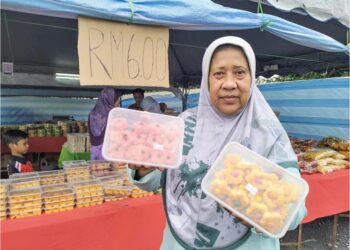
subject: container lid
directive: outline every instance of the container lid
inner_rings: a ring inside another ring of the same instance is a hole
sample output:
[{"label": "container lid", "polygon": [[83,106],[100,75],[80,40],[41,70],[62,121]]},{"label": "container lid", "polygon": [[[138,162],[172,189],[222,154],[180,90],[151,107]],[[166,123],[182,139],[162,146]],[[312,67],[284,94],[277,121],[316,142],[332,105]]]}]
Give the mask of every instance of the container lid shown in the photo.
[{"label": "container lid", "polygon": [[285,169],[236,142],[232,142],[227,144],[214,162],[204,178],[201,185],[203,190],[206,194],[256,228],[273,238],[280,238],[284,236],[295,215],[304,201],[309,190],[308,185],[302,178],[291,173]]},{"label": "container lid", "polygon": [[164,115],[119,108],[114,108],[109,113],[102,151],[103,157],[110,161],[122,162],[168,168],[176,168],[181,164],[184,132],[184,122],[181,118]]}]

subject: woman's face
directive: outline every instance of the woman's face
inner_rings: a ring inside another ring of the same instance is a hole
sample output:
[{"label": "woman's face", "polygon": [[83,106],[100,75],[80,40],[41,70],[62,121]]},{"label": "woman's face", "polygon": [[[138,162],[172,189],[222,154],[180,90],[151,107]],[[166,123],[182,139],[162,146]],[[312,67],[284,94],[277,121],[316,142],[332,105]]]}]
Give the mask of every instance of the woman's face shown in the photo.
[{"label": "woman's face", "polygon": [[234,115],[243,109],[247,103],[250,95],[251,80],[251,76],[248,63],[242,51],[235,48],[227,48],[216,53],[212,59],[208,78],[209,80],[209,92],[212,104],[216,107],[217,110],[227,115]]},{"label": "woman's face", "polygon": [[120,107],[120,98],[119,98],[115,101],[114,106],[115,107]]}]

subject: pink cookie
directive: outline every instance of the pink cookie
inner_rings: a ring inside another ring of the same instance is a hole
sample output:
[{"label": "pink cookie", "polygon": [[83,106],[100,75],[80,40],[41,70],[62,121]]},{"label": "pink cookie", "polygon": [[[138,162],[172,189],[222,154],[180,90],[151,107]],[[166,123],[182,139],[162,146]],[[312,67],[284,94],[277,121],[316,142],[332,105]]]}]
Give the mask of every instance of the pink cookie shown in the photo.
[{"label": "pink cookie", "polygon": [[143,162],[145,162],[149,161],[151,155],[151,151],[153,151],[148,147],[144,145],[140,145],[134,145],[129,147],[126,151],[126,155],[125,155],[128,160]]},{"label": "pink cookie", "polygon": [[164,133],[165,137],[169,139],[170,140],[177,139],[175,138],[180,138],[181,134],[180,131],[181,130],[172,124],[167,124],[169,125],[165,126],[165,130]]},{"label": "pink cookie", "polygon": [[151,157],[150,162],[157,164],[162,164],[164,160],[163,157],[163,152],[158,150],[153,150],[151,154]]},{"label": "pink cookie", "polygon": [[130,132],[126,130],[124,131],[119,130],[117,131],[113,131],[110,135],[110,144],[117,146],[126,147],[131,144],[133,138],[131,132]]},{"label": "pink cookie", "polygon": [[146,134],[137,133],[133,132],[131,135],[131,143],[134,144],[141,144],[145,145],[148,137],[147,136]]},{"label": "pink cookie", "polygon": [[177,161],[177,157],[174,153],[169,150],[164,150],[163,153],[163,159],[162,163],[163,163],[167,165],[174,165]]},{"label": "pink cookie", "polygon": [[150,124],[149,125],[149,133],[155,135],[163,135],[165,130],[164,126],[163,126],[159,123],[152,123]]},{"label": "pink cookie", "polygon": [[108,151],[108,156],[112,158],[119,159],[123,159],[125,156],[125,152],[123,148],[119,147],[110,147]]},{"label": "pink cookie", "polygon": [[128,127],[128,123],[127,119],[123,118],[112,118],[111,121],[110,120],[112,126],[110,127],[114,130],[126,130]]},{"label": "pink cookie", "polygon": [[133,131],[136,133],[142,134],[143,133],[149,133],[149,125],[147,123],[140,121],[138,121],[133,124]]},{"label": "pink cookie", "polygon": [[164,138],[163,144],[165,149],[172,150],[174,150],[177,146],[178,148],[179,143],[179,139],[177,138],[169,139],[168,136],[165,140]]},{"label": "pink cookie", "polygon": [[164,141],[161,135],[151,134],[147,137],[147,142],[153,149],[155,145],[163,147],[163,143]]}]

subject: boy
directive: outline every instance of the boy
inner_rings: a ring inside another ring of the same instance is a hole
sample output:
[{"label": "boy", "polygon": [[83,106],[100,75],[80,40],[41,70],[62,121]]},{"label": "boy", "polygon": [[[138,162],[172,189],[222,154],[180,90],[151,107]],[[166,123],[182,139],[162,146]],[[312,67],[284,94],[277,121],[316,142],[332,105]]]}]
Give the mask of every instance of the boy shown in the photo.
[{"label": "boy", "polygon": [[33,170],[32,163],[26,159],[24,155],[28,152],[29,147],[28,140],[28,134],[20,130],[8,130],[4,135],[4,140],[6,144],[7,144],[11,151],[11,156],[10,160],[7,165],[7,168],[9,176],[15,173],[30,172],[34,171]]}]

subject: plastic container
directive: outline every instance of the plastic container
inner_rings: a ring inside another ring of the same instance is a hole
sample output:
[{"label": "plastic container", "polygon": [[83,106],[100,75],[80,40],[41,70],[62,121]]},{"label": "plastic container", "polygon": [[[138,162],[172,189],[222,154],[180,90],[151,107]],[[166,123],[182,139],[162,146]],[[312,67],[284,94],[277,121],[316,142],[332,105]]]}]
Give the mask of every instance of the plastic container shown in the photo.
[{"label": "plastic container", "polygon": [[70,205],[61,206],[53,207],[49,207],[49,208],[47,207],[43,209],[45,214],[48,214],[60,212],[69,211],[74,209],[74,204],[70,204]]},{"label": "plastic container", "polygon": [[124,162],[111,162],[111,170],[113,171],[117,171],[126,172],[127,170],[128,164]]},{"label": "plastic container", "polygon": [[102,152],[105,159],[112,161],[168,168],[176,168],[181,164],[184,130],[184,123],[181,118],[145,112],[119,108],[115,108],[110,111],[108,119]]},{"label": "plastic container", "polygon": [[90,166],[90,170],[92,175],[96,177],[103,176],[107,175],[111,170],[111,166],[110,162],[101,160],[99,161],[95,160],[97,161],[88,161],[88,163]]},{"label": "plastic container", "polygon": [[78,166],[87,164],[88,163],[84,160],[75,160],[71,161],[64,161],[62,162],[63,166]]},{"label": "plastic container", "polygon": [[41,199],[42,189],[39,187],[36,187],[32,188],[17,190],[13,190],[9,191],[9,195],[8,199],[9,203],[22,202],[30,201],[32,200]]},{"label": "plastic container", "polygon": [[4,199],[5,198],[9,188],[9,181],[7,180],[0,180],[0,199]]},{"label": "plastic container", "polygon": [[70,201],[74,201],[74,193],[72,189],[70,188],[65,189],[52,191],[43,192],[42,195],[42,196],[44,203],[61,202]]},{"label": "plastic container", "polygon": [[67,183],[62,183],[60,184],[46,185],[42,186],[42,191],[45,192],[52,191],[63,190],[71,188],[69,187],[71,186]]},{"label": "plastic container", "polygon": [[295,215],[305,199],[309,190],[308,185],[303,179],[289,172],[283,168],[263,157],[243,146],[238,143],[233,142],[226,145],[207,173],[202,182],[202,189],[206,194],[214,199],[223,206],[256,228],[273,238],[280,238],[284,236]]},{"label": "plastic container", "polygon": [[111,201],[127,199],[131,194],[132,189],[130,187],[117,185],[108,185],[104,186],[104,197],[105,201]]},{"label": "plastic container", "polygon": [[125,181],[125,178],[123,174],[115,173],[104,177],[100,177],[98,178],[104,186],[107,185],[124,185]]},{"label": "plastic container", "polygon": [[27,178],[30,177],[38,177],[38,172],[25,172],[21,173],[15,173],[9,176],[9,179]]},{"label": "plastic container", "polygon": [[96,180],[81,181],[79,182],[72,183],[72,185],[77,197],[78,198],[80,194],[90,194],[90,196],[94,196],[96,195],[103,194],[103,189],[100,181],[96,179]]},{"label": "plastic container", "polygon": [[11,178],[10,183],[9,185],[11,190],[20,189],[32,188],[36,187],[40,187],[40,180],[38,176],[34,177],[20,178],[12,179]]},{"label": "plastic container", "polygon": [[67,181],[69,182],[83,180],[88,180],[91,178],[90,171],[90,166],[87,164],[81,164],[77,165],[67,165],[63,167],[67,177]]},{"label": "plastic container", "polygon": [[11,211],[11,209],[16,209],[32,207],[41,207],[42,205],[42,199],[40,198],[35,199],[27,200],[15,202],[10,202],[8,203],[8,207]]},{"label": "plastic container", "polygon": [[40,180],[40,184],[43,185],[50,185],[54,184],[65,183],[65,172],[62,170],[54,170],[52,171],[44,171],[39,173]]},{"label": "plastic container", "polygon": [[10,210],[9,217],[12,219],[18,218],[22,218],[32,216],[36,216],[41,214],[42,210],[41,208],[36,208],[32,207],[34,208],[22,209],[18,209],[11,211]]}]

